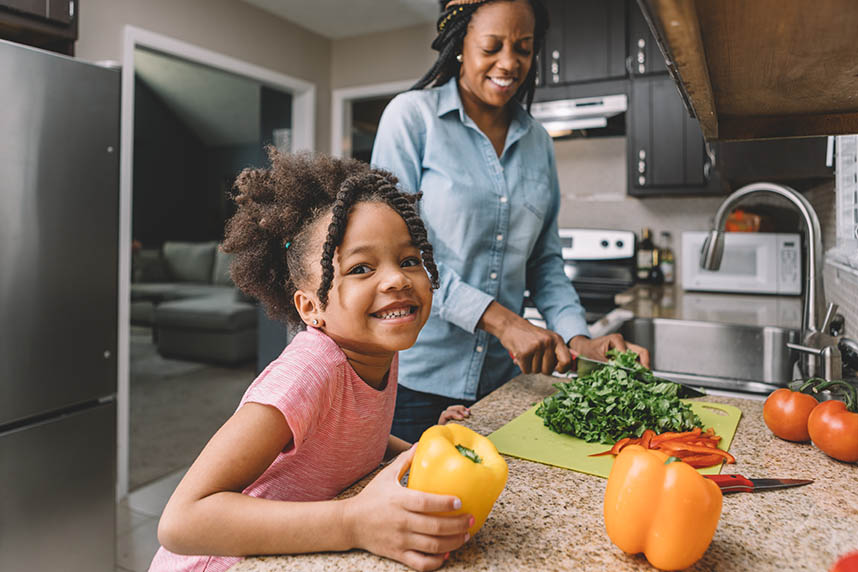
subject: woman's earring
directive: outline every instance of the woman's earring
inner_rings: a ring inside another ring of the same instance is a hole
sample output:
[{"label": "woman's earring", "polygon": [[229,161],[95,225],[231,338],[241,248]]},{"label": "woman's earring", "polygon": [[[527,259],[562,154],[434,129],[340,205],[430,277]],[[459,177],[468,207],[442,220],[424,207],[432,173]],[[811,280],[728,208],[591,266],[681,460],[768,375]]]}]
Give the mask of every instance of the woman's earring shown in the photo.
[{"label": "woman's earring", "polygon": [[456,56],[456,60],[460,63],[464,62],[463,61],[463,57],[461,53],[460,53]]},{"label": "woman's earring", "polygon": [[313,325],[318,325],[319,321],[317,319],[313,319],[312,322]]}]

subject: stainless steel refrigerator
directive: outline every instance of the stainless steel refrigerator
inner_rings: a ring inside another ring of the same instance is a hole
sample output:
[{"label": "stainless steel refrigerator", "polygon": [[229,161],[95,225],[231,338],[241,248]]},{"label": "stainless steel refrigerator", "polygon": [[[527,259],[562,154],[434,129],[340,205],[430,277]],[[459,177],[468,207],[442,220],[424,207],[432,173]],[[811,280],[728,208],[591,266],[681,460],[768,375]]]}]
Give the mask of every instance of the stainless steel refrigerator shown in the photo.
[{"label": "stainless steel refrigerator", "polygon": [[114,570],[115,531],[118,211],[120,72],[0,40],[0,571],[32,570]]}]

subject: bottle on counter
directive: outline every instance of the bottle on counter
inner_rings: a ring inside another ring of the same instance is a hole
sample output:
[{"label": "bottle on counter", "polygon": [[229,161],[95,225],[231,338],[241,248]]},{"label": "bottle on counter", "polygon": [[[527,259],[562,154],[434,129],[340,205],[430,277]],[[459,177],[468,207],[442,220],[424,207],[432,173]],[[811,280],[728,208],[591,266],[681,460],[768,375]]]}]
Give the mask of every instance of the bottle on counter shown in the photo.
[{"label": "bottle on counter", "polygon": [[673,284],[675,279],[675,262],[674,253],[672,249],[672,236],[670,232],[663,230],[660,234],[660,239],[661,245],[659,249],[659,265],[664,279],[664,283],[669,284]]},{"label": "bottle on counter", "polygon": [[652,238],[652,232],[650,228],[644,227],[642,230],[641,239],[637,251],[637,277],[639,282],[648,282],[651,268],[652,270],[653,256],[655,248]]},{"label": "bottle on counter", "polygon": [[661,270],[660,261],[661,250],[655,247],[652,251],[652,259],[651,266],[648,272],[647,283],[654,285],[662,285],[665,281],[665,277]]}]

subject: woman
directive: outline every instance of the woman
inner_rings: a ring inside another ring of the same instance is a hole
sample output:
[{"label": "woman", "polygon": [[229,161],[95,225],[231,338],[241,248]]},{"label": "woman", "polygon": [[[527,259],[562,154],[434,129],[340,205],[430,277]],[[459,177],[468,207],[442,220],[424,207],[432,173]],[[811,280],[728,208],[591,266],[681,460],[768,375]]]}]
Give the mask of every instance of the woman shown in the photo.
[{"label": "woman", "polygon": [[[383,113],[373,151],[372,164],[394,172],[404,189],[424,192],[421,214],[426,223],[440,273],[441,287],[435,294],[432,313],[415,346],[400,355],[400,384],[392,433],[412,442],[452,403],[473,403],[519,373],[567,371],[575,354],[603,359],[608,348],[633,348],[648,365],[648,351],[626,342],[617,334],[590,340],[580,299],[564,273],[557,224],[560,194],[551,138],[521,105],[531,106],[535,85],[534,59],[542,45],[549,20],[540,0],[442,0],[437,36],[431,47],[440,53],[437,61],[412,90],[394,98]],[[526,288],[547,322],[548,329],[539,328],[521,317]],[[434,81],[432,89],[422,89]]]}]

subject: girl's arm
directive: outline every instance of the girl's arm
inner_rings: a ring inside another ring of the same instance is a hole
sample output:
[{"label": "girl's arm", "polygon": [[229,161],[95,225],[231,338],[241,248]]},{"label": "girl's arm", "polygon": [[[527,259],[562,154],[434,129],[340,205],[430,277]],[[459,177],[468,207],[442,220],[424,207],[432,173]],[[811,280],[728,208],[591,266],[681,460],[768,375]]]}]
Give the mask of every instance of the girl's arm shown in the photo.
[{"label": "girl's arm", "polygon": [[428,494],[403,488],[397,478],[407,470],[412,455],[403,455],[377,475],[358,495],[341,501],[291,502],[254,498],[240,492],[257,479],[292,440],[292,433],[283,415],[271,406],[248,402],[238,410],[211,439],[173,493],[161,517],[158,536],[166,549],[181,554],[228,555],[279,554],[343,550],[363,548],[420,569],[433,569],[443,564],[443,554],[462,545],[466,539],[470,515],[447,517],[425,514],[453,510],[461,503],[454,497]]}]

